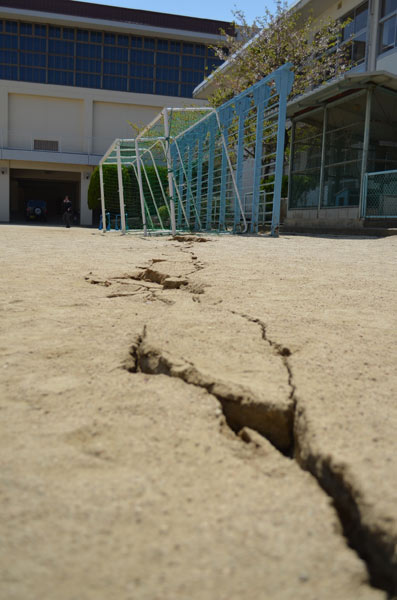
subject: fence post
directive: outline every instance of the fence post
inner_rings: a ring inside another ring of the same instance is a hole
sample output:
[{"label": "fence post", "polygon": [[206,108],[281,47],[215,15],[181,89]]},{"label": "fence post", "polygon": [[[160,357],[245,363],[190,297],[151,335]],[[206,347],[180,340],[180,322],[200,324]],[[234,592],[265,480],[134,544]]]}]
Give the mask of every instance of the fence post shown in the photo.
[{"label": "fence post", "polygon": [[117,156],[117,170],[118,174],[119,196],[120,212],[121,220],[121,224],[122,234],[126,233],[125,211],[124,206],[124,192],[122,174],[122,170],[120,148],[120,141],[118,141],[116,150]]},{"label": "fence post", "polygon": [[139,144],[138,139],[135,139],[135,151],[137,166],[137,175],[141,206],[142,220],[143,228],[144,232],[144,236],[147,236],[147,228],[145,208],[145,200],[143,190],[142,178],[141,169],[141,162],[139,148]]},{"label": "fence post", "polygon": [[106,230],[106,219],[105,202],[104,189],[103,170],[103,166],[100,162],[99,166],[100,188],[101,200],[101,204],[102,220],[103,228],[102,227],[103,234]]},{"label": "fence post", "polygon": [[367,167],[369,145],[370,133],[370,127],[371,111],[372,103],[373,87],[371,86],[367,91],[366,103],[365,122],[364,127],[363,150],[362,156],[361,175],[360,188],[359,211],[359,217],[364,218],[365,216],[363,209],[364,191],[364,180]]}]

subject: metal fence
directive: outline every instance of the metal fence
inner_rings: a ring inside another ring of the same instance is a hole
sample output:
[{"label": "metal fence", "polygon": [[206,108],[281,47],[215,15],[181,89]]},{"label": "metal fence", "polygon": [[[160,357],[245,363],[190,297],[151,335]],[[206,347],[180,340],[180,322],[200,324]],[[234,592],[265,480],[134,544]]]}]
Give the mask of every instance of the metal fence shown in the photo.
[{"label": "metal fence", "polygon": [[397,170],[387,171],[371,173],[366,173],[364,183],[363,212],[363,216],[367,218],[397,218]]}]

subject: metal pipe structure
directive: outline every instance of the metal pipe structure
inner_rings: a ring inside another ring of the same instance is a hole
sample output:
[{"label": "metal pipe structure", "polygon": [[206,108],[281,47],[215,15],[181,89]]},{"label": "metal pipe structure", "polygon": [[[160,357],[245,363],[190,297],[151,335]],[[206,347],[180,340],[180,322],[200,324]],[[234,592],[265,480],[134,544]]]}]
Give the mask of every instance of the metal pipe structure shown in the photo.
[{"label": "metal pipe structure", "polygon": [[164,123],[164,128],[166,143],[166,158],[168,174],[169,193],[170,199],[170,210],[171,228],[172,236],[176,234],[175,204],[174,199],[174,185],[172,175],[172,163],[171,159],[170,138],[170,132],[168,114],[168,109],[163,109]]},{"label": "metal pipe structure", "polygon": [[124,191],[122,175],[122,169],[120,153],[120,144],[119,142],[116,149],[117,155],[117,168],[118,176],[119,194],[120,210],[121,224],[122,234],[124,235],[126,232],[125,209],[124,206]]},{"label": "metal pipe structure", "polygon": [[359,209],[359,217],[364,219],[365,215],[363,209],[364,201],[365,179],[365,175],[367,167],[370,136],[370,128],[371,112],[372,104],[373,88],[372,86],[367,90],[366,103],[365,121],[364,128],[363,151],[362,155],[361,176],[360,188]]},{"label": "metal pipe structure", "polygon": [[143,189],[141,169],[141,162],[140,155],[138,137],[135,140],[135,149],[137,168],[137,175],[140,197],[142,219],[144,234],[146,237],[148,233],[147,231],[147,227],[145,209],[145,202]]},{"label": "metal pipe structure", "polygon": [[105,201],[104,190],[103,171],[103,167],[101,163],[100,162],[99,167],[100,187],[101,201],[102,223],[102,232],[105,233],[106,229],[106,216]]}]

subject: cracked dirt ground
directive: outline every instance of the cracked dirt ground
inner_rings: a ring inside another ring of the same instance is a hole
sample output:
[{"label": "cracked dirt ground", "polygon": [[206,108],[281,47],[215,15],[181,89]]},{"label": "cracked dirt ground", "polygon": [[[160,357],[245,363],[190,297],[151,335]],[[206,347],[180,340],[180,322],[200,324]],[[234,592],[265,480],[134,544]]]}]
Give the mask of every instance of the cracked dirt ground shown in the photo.
[{"label": "cracked dirt ground", "polygon": [[397,441],[396,345],[397,238],[378,239],[210,237],[204,242],[100,234],[92,230],[5,226],[1,228],[0,332],[1,369],[0,500],[0,597],[9,600],[109,600],[350,600],[394,598],[397,590]]}]

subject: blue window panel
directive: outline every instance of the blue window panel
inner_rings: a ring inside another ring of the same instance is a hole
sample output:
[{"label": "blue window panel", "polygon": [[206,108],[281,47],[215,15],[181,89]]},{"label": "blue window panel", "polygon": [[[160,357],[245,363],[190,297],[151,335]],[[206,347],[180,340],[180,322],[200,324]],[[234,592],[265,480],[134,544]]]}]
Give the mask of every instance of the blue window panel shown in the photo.
[{"label": "blue window panel", "polygon": [[20,34],[31,35],[32,35],[33,31],[33,27],[32,24],[28,23],[21,23],[20,26]]},{"label": "blue window panel", "polygon": [[122,48],[109,46],[105,46],[104,49],[104,58],[107,59],[126,61],[128,60],[128,49],[126,48]]},{"label": "blue window panel", "polygon": [[179,70],[177,69],[171,69],[161,68],[157,67],[156,72],[156,78],[159,79],[167,81],[179,81]]},{"label": "blue window panel", "polygon": [[3,34],[0,34],[0,47],[4,48],[17,49],[18,45],[18,38],[15,36]]},{"label": "blue window panel", "polygon": [[157,39],[157,49],[160,50],[164,51],[168,51],[169,47],[169,43],[168,40]]},{"label": "blue window panel", "polygon": [[61,28],[59,27],[50,26],[49,29],[49,37],[56,38],[60,38],[61,36]]},{"label": "blue window panel", "polygon": [[75,38],[75,30],[72,28],[63,28],[63,39],[72,40],[76,39]]},{"label": "blue window panel", "polygon": [[104,73],[106,74],[119,75],[127,75],[128,66],[127,63],[111,62],[104,61]]},{"label": "blue window panel", "polygon": [[117,44],[120,46],[129,46],[129,37],[126,35],[118,35],[117,38]]},{"label": "blue window panel", "polygon": [[219,59],[209,58],[206,62],[206,68],[208,72],[210,72],[217,68],[224,62]]},{"label": "blue window panel", "polygon": [[83,71],[95,73],[100,73],[101,71],[101,61],[97,60],[93,60],[77,58],[76,61],[76,70],[81,71]]},{"label": "blue window panel", "polygon": [[147,49],[154,49],[155,45],[155,40],[152,38],[144,38],[144,48]]},{"label": "blue window panel", "polygon": [[78,43],[76,45],[76,50],[77,56],[88,58],[101,58],[101,47],[102,46],[98,45]]},{"label": "blue window panel", "polygon": [[383,17],[397,10],[397,0],[383,0],[382,9],[382,17]]},{"label": "blue window panel", "polygon": [[20,67],[20,80],[24,81],[28,81],[42,83],[46,83],[46,73],[45,69],[39,69],[27,67]]},{"label": "blue window panel", "polygon": [[3,79],[10,79],[14,80],[18,79],[18,69],[16,66],[0,65],[0,78]]},{"label": "blue window panel", "polygon": [[1,63],[5,63],[10,65],[14,64],[18,64],[18,53],[15,51],[2,50],[1,52],[0,50],[0,61]]},{"label": "blue window panel", "polygon": [[138,37],[131,37],[131,46],[134,48],[142,48],[142,38]]},{"label": "blue window panel", "polygon": [[156,94],[165,95],[178,96],[178,89],[179,87],[177,83],[161,82],[156,82],[155,89]]},{"label": "blue window panel", "polygon": [[190,43],[183,43],[183,53],[186,54],[193,54],[194,52],[194,44]]},{"label": "blue window panel", "polygon": [[194,85],[188,85],[184,84],[182,85],[181,86],[181,96],[184,97],[192,97],[192,94],[195,87]]},{"label": "blue window panel", "polygon": [[25,37],[21,36],[20,41],[20,48],[21,50],[45,52],[46,50],[46,40],[42,38],[37,38]]},{"label": "blue window panel", "polygon": [[187,83],[192,83],[196,84],[196,85],[202,81],[204,77],[201,72],[187,71],[182,70],[181,74],[181,78],[182,82]]},{"label": "blue window panel", "polygon": [[136,78],[147,78],[145,79],[152,78],[153,80],[154,73],[154,69],[152,66],[138,65],[130,65],[130,75]]},{"label": "blue window panel", "polygon": [[203,58],[187,56],[182,56],[182,66],[186,68],[190,68],[198,70],[204,70],[205,62]]},{"label": "blue window panel", "polygon": [[78,29],[77,32],[77,40],[79,41],[83,41],[88,42],[89,38],[89,32],[86,30],[82,30]]},{"label": "blue window panel", "polygon": [[49,40],[49,52],[57,54],[61,54],[69,56],[74,56],[74,43],[67,41]]},{"label": "blue window panel", "polygon": [[142,93],[153,93],[153,83],[152,81],[136,79],[131,79],[130,82],[130,90],[131,92]]},{"label": "blue window panel", "polygon": [[180,42],[172,41],[170,43],[170,51],[173,52],[180,52],[181,47],[181,43]]},{"label": "blue window panel", "polygon": [[380,52],[384,52],[394,47],[396,38],[396,22],[397,20],[395,15],[385,21],[381,24],[380,33]]},{"label": "blue window panel", "polygon": [[18,29],[18,27],[17,22],[10,21],[6,21],[5,24],[5,31],[11,33],[17,33]]},{"label": "blue window panel", "polygon": [[179,55],[173,54],[169,54],[158,52],[157,55],[157,64],[161,66],[179,67],[179,62],[180,58]]},{"label": "blue window panel", "polygon": [[123,91],[127,91],[127,80],[128,79],[119,77],[111,76],[104,76],[103,79],[103,88],[106,89]]},{"label": "blue window panel", "polygon": [[207,56],[210,57],[216,57],[216,53],[214,49],[209,47],[207,47]]},{"label": "blue window panel", "polygon": [[205,45],[201,44],[196,44],[195,49],[195,53],[196,55],[205,56],[206,50],[206,49]]},{"label": "blue window panel", "polygon": [[46,29],[46,25],[35,25],[34,32],[36,37],[37,36],[45,37],[47,32]]},{"label": "blue window panel", "polygon": [[105,44],[115,45],[116,43],[116,36],[115,34],[105,33],[104,38]]},{"label": "blue window panel", "polygon": [[58,56],[48,55],[48,67],[50,68],[66,70],[74,70],[74,58],[70,57],[62,56]]},{"label": "blue window panel", "polygon": [[76,86],[82,87],[99,88],[101,83],[99,75],[90,74],[84,73],[76,73]]},{"label": "blue window panel", "polygon": [[73,85],[73,72],[62,71],[56,70],[48,70],[48,83],[63,85]]},{"label": "blue window panel", "polygon": [[132,50],[131,53],[131,62],[134,62],[140,64],[153,65],[154,63],[154,53],[152,52],[146,51]]},{"label": "blue window panel", "polygon": [[22,65],[38,67],[46,67],[46,54],[27,53],[21,52],[20,55],[20,64]]},{"label": "blue window panel", "polygon": [[95,31],[91,31],[90,34],[90,41],[96,43],[102,43],[102,41],[103,37],[102,32]]}]

